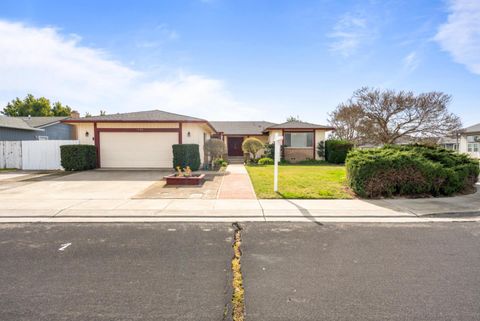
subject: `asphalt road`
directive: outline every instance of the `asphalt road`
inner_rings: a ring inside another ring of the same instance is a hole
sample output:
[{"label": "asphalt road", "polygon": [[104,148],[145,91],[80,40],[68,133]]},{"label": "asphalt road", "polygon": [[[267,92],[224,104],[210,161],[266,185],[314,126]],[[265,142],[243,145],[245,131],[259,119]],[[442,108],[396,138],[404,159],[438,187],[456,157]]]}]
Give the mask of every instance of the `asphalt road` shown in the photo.
[{"label": "asphalt road", "polygon": [[243,246],[242,269],[245,282],[247,320],[475,320],[480,320],[480,225],[476,223],[447,223],[443,224],[387,225],[334,225],[320,226],[312,224],[248,225],[243,233]]},{"label": "asphalt road", "polygon": [[[328,225],[281,223],[252,223],[244,225],[242,236],[242,270],[245,284],[246,320],[480,320],[480,223],[394,224],[374,224]],[[230,224],[50,224],[0,225],[0,320],[222,320],[231,297],[229,289],[232,231]]]},{"label": "asphalt road", "polygon": [[[232,236],[229,224],[216,225],[158,224],[80,224],[48,225],[31,224],[27,225],[0,225],[0,320],[10,321],[19,320],[176,320],[222,320],[225,306],[232,299],[228,291]],[[62,251],[58,250],[66,243],[72,243]]]}]

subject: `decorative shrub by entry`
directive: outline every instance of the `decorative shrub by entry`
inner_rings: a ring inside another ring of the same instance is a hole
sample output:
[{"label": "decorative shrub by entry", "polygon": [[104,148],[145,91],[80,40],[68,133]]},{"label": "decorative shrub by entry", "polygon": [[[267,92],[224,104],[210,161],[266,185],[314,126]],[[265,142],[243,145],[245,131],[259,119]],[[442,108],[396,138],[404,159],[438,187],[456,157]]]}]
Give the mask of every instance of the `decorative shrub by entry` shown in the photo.
[{"label": "decorative shrub by entry", "polygon": [[267,157],[263,157],[258,160],[258,165],[272,165],[274,164],[274,160],[271,158]]},{"label": "decorative shrub by entry", "polygon": [[351,142],[343,140],[326,140],[325,143],[325,160],[331,163],[340,164],[345,162],[348,152],[353,149],[353,145]]},{"label": "decorative shrub by entry", "polygon": [[96,150],[95,146],[91,145],[60,145],[61,157],[61,164],[63,168],[67,171],[74,171],[87,170],[96,168],[97,158]]},{"label": "decorative shrub by entry", "polygon": [[473,159],[466,155],[439,148],[416,145],[409,146],[387,146],[377,149],[355,150],[349,153],[346,162],[348,182],[353,191],[363,197],[374,197],[399,195],[410,196],[421,196],[430,195],[435,196],[450,195],[473,188],[479,174],[479,161]]},{"label": "decorative shrub by entry", "polygon": [[200,166],[200,159],[199,144],[172,144],[173,154],[173,168],[179,166],[182,168],[186,168],[188,165],[192,171],[198,170]]}]

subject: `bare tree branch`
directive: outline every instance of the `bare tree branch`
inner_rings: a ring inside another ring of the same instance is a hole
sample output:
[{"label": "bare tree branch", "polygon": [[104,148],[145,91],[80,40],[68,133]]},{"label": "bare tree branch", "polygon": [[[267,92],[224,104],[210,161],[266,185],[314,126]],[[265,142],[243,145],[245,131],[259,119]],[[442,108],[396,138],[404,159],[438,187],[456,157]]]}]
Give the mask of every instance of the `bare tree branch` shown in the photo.
[{"label": "bare tree branch", "polygon": [[331,125],[337,128],[335,135],[339,138],[352,141],[357,144],[365,143],[384,144],[392,144],[405,136],[421,139],[434,136],[444,136],[460,129],[461,125],[459,117],[449,112],[447,108],[451,101],[451,96],[441,92],[432,92],[422,93],[417,95],[410,91],[400,91],[375,89],[364,87],[354,92],[353,96],[345,103],[340,104],[329,116],[329,121]]}]

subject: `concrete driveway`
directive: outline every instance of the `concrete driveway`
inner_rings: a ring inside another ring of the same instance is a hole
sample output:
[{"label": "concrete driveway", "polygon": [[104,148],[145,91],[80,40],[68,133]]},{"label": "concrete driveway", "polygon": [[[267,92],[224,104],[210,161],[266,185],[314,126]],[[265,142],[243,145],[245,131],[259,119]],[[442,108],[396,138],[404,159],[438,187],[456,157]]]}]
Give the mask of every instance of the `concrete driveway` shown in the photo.
[{"label": "concrete driveway", "polygon": [[[0,190],[0,200],[38,200],[39,202],[47,200],[123,200],[128,199],[139,193],[163,177],[172,172],[167,170],[94,170],[69,174],[63,173],[33,177],[18,182],[10,188]],[[1,184],[8,184],[8,182],[2,182]]]}]

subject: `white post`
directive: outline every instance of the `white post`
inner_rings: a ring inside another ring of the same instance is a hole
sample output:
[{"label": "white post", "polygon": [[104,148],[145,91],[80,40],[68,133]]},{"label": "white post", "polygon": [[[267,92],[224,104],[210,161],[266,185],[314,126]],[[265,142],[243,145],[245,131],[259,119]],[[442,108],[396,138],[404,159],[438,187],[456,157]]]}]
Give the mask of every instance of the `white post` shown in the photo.
[{"label": "white post", "polygon": [[278,192],[278,164],[280,160],[280,155],[281,151],[280,147],[280,143],[283,139],[283,136],[280,136],[276,133],[274,137],[274,142],[275,146],[274,147],[274,192]]}]

